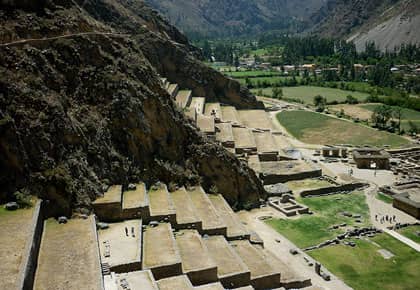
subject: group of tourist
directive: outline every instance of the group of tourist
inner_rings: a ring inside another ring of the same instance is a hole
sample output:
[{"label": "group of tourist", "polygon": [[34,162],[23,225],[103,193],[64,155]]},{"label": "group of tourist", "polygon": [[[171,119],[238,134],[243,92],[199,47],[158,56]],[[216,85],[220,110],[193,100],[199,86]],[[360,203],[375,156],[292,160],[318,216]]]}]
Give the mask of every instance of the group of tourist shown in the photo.
[{"label": "group of tourist", "polygon": [[[381,216],[380,219],[381,224],[382,224],[386,222],[392,223],[396,222],[396,217],[394,214],[393,216],[387,215],[383,215],[385,216]],[[375,216],[375,220],[378,221],[379,216],[377,213]]]}]

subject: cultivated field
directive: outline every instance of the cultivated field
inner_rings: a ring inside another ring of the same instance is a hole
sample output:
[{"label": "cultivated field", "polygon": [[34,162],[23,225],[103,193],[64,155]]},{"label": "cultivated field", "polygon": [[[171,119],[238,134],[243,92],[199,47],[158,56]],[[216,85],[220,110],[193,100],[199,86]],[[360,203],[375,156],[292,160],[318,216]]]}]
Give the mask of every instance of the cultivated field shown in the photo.
[{"label": "cultivated field", "polygon": [[[347,195],[342,194],[322,197],[304,198],[296,197],[299,202],[309,207],[314,213],[314,215],[306,215],[294,220],[286,219],[269,220],[267,223],[279,232],[285,236],[298,246],[303,248],[315,245],[332,238],[344,232],[344,228],[333,230],[329,229],[334,225],[345,223],[350,226],[355,225],[369,225],[369,211],[364,194],[360,192],[355,192]],[[341,213],[345,211],[354,214],[361,214],[363,224],[356,224],[354,218],[345,217]]]},{"label": "cultivated field", "polygon": [[[342,279],[350,286],[358,290],[412,290],[419,289],[420,279],[419,273],[420,265],[420,254],[387,234],[382,234],[371,239],[355,240],[356,245],[355,249],[344,245],[338,245],[327,247],[309,252],[309,254],[324,265],[329,270]],[[383,257],[379,250],[385,250],[395,255],[387,260]]]},{"label": "cultivated field", "polygon": [[404,138],[397,135],[373,129],[362,125],[313,112],[303,111],[286,111],[278,114],[277,118],[281,124],[285,127],[290,134],[301,141],[310,144],[351,144],[357,146],[365,145],[380,146],[388,145],[392,147],[399,147],[411,143]]},{"label": "cultivated field", "polygon": [[[314,98],[315,96],[320,95],[326,98],[327,102],[331,102],[335,101],[340,102],[345,102],[348,95],[351,95],[360,101],[364,101],[368,97],[368,93],[355,92],[338,89],[310,86],[300,86],[296,87],[283,87],[283,94],[285,98],[289,98],[298,99],[307,104],[313,104]],[[267,88],[262,90],[264,95],[272,96],[272,88]]]}]

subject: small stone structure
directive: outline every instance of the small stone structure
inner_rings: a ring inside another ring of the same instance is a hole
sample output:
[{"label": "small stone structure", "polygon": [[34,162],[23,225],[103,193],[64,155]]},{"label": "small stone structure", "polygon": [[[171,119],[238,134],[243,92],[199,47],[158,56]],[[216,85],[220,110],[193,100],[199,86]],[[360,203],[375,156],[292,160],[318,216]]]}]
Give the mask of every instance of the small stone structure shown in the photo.
[{"label": "small stone structure", "polygon": [[393,205],[393,207],[397,208],[405,212],[418,219],[420,219],[420,188],[416,188],[418,189],[415,191],[409,191],[404,193],[398,194],[394,196]]},{"label": "small stone structure", "polygon": [[358,148],[353,150],[353,158],[356,163],[358,169],[373,169],[390,170],[390,157],[391,157],[389,153],[381,149],[375,148]]},{"label": "small stone structure", "polygon": [[309,208],[296,202],[291,196],[287,195],[283,195],[281,198],[277,197],[273,197],[269,199],[269,205],[289,217],[291,216],[295,216],[298,214],[302,214],[309,213]]}]

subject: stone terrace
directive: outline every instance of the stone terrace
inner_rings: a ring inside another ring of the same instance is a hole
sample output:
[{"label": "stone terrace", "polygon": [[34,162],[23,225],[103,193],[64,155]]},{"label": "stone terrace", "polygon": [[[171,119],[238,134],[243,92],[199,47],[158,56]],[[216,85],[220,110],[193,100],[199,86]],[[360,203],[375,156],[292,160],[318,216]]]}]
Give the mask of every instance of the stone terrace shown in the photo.
[{"label": "stone terrace", "polygon": [[170,224],[165,223],[155,227],[147,227],[144,232],[143,251],[143,269],[150,269],[156,279],[160,279],[180,275],[182,274],[181,259],[178,249],[173,236]]},{"label": "stone terrace", "polygon": [[16,211],[6,211],[2,206],[0,209],[0,253],[1,260],[0,267],[0,289],[20,289],[22,286],[24,273],[26,265],[24,261],[30,257],[25,257],[32,246],[32,241],[34,237],[39,211],[39,205],[28,209],[20,209]]},{"label": "stone terrace", "polygon": [[236,153],[239,154],[246,152],[252,152],[256,153],[257,151],[257,145],[256,145],[254,137],[251,130],[247,128],[243,127],[234,127],[233,129],[233,133],[235,140],[235,145]]},{"label": "stone terrace", "polygon": [[251,271],[251,284],[254,288],[261,289],[268,289],[280,287],[280,273],[271,266],[266,260],[263,254],[257,248],[253,246],[247,241],[234,241],[232,243],[233,247],[243,261]]},{"label": "stone terrace", "polygon": [[193,290],[194,288],[190,281],[186,275],[180,275],[182,276],[177,276],[169,278],[159,280],[158,282],[159,290],[173,290],[177,289],[184,290]]},{"label": "stone terrace", "polygon": [[222,235],[226,236],[227,231],[227,227],[225,223],[217,213],[212,203],[207,195],[201,187],[193,187],[188,190],[189,193],[194,206],[196,210],[196,213],[202,222],[202,233],[212,235]]},{"label": "stone terrace", "polygon": [[99,231],[98,233],[99,245],[102,263],[108,263],[112,272],[120,273],[141,270],[141,263],[142,221],[140,220],[130,220],[123,222],[110,224],[109,229]]},{"label": "stone terrace", "polygon": [[229,289],[249,285],[250,283],[250,271],[238,255],[232,248],[228,243],[224,237],[220,236],[214,236],[203,239],[207,247],[212,254],[212,258],[216,263],[218,267],[218,276],[223,286]]},{"label": "stone terrace", "polygon": [[200,285],[218,281],[217,272],[217,267],[212,258],[199,233],[194,230],[183,230],[176,234],[176,241],[181,255],[183,272],[188,276],[193,285]]},{"label": "stone terrace", "polygon": [[41,244],[34,288],[35,290],[56,289],[64,289],[75,290],[82,289],[99,290],[103,289],[103,282],[101,274],[100,260],[96,232],[95,221],[92,216],[85,220],[81,219],[75,219],[69,220],[67,224],[58,224],[58,222],[52,219],[46,221],[44,227],[44,231]]},{"label": "stone terrace", "polygon": [[263,110],[240,110],[238,111],[241,123],[249,128],[260,129],[260,130],[271,131],[273,128],[272,122],[269,117],[269,115]]}]

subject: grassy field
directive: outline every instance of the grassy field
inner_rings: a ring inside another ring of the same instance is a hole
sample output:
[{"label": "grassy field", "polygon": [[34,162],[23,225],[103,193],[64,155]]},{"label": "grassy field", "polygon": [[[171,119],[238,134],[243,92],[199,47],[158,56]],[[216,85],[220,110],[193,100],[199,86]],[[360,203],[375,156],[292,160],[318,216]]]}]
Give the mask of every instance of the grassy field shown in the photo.
[{"label": "grassy field", "polygon": [[387,195],[381,193],[377,193],[376,197],[377,199],[389,204],[392,204],[393,202],[393,198]]},{"label": "grassy field", "polygon": [[281,73],[277,71],[256,70],[255,70],[251,71],[237,71],[225,72],[225,74],[231,77],[239,79],[244,78],[248,78],[246,77],[252,78],[272,76],[281,76]]},{"label": "grassy field", "polygon": [[[367,240],[354,240],[357,245],[354,249],[344,245],[339,245],[328,247],[310,252],[310,255],[320,262],[329,270],[342,279],[350,286],[357,290],[412,290],[419,289],[420,281],[419,268],[420,270],[420,254],[397,240],[384,233],[371,239],[374,243]],[[385,249],[396,255],[390,259],[384,259],[382,255],[377,251],[381,249]]]},{"label": "grassy field", "polygon": [[398,230],[399,233],[418,243],[420,243],[420,236],[419,236],[415,233],[420,232],[420,226],[411,226],[409,227],[408,227]]},{"label": "grassy field", "polygon": [[360,192],[356,192],[346,195],[343,194],[330,196],[309,198],[296,198],[299,202],[308,206],[315,215],[305,215],[295,220],[274,219],[266,221],[269,225],[292,241],[299,247],[303,248],[318,244],[328,239],[330,239],[345,231],[342,229],[332,230],[328,229],[334,225],[345,223],[348,225],[355,225],[355,219],[344,216],[340,214],[345,211],[355,214],[360,214],[365,225],[369,224],[369,212],[364,194]]},{"label": "grassy field", "polygon": [[278,114],[277,118],[282,125],[296,138],[306,143],[313,144],[350,144],[358,146],[363,145],[369,145],[378,146],[389,145],[392,147],[398,147],[409,144],[409,141],[397,135],[377,130],[348,121],[342,120],[318,113],[305,111],[286,111]]},{"label": "grassy field", "polygon": [[[299,86],[297,87],[283,87],[283,93],[284,97],[289,98],[300,99],[306,104],[313,104],[314,98],[315,96],[320,95],[326,98],[327,102],[331,102],[335,101],[340,102],[345,102],[347,96],[351,95],[360,101],[364,101],[368,95],[367,93],[354,92],[337,89],[320,87],[308,86]],[[267,88],[262,90],[264,94],[270,96],[272,95],[272,88]]]}]

